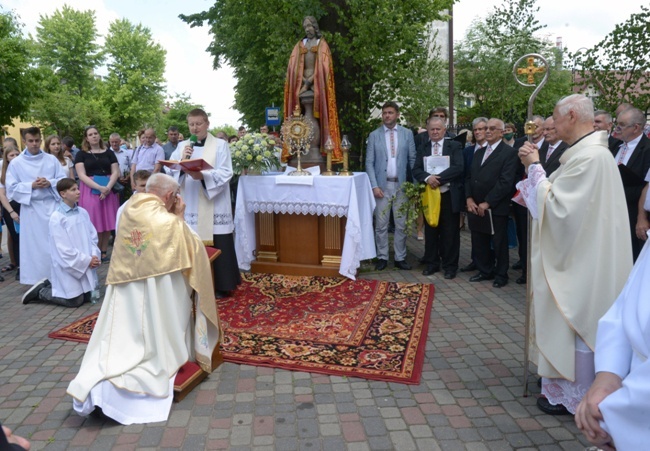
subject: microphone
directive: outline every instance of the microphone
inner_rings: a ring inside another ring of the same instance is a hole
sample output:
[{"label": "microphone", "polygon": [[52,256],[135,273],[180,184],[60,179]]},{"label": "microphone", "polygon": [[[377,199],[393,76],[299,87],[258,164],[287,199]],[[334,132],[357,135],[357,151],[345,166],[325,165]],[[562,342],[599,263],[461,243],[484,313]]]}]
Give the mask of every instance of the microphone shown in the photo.
[{"label": "microphone", "polygon": [[[195,144],[198,142],[197,136],[193,134],[192,134],[189,139],[189,143],[191,148],[193,149]],[[190,155],[185,158],[186,159],[191,159],[191,155]]]}]

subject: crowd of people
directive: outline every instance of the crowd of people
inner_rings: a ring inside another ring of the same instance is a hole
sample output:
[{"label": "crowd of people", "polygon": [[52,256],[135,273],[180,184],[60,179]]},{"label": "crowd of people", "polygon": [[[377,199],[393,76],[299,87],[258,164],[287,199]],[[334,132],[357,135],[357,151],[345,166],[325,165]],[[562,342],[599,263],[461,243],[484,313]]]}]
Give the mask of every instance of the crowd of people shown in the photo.
[{"label": "crowd of people", "polygon": [[[403,183],[414,180],[440,193],[440,213],[437,223],[423,222],[424,255],[420,261],[425,277],[443,271],[445,279],[454,279],[459,271],[475,271],[469,282],[491,281],[494,288],[503,288],[509,281],[508,223],[513,217],[519,244],[518,284],[530,283],[533,354],[543,391],[537,406],[548,414],[573,413],[589,440],[605,448],[624,441],[615,425],[631,414],[618,404],[632,401],[618,399],[621,390],[635,391],[646,371],[646,335],[629,323],[629,309],[644,282],[648,256],[641,252],[649,230],[647,189],[650,178],[650,149],[644,113],[625,103],[615,111],[616,126],[609,112],[595,111],[589,98],[575,94],[559,101],[551,117],[533,116],[533,134],[517,138],[515,126],[498,118],[477,117],[472,123],[471,142],[466,145],[447,130],[447,111],[443,108],[432,109],[424,132],[416,134],[399,125],[399,104],[389,101],[382,106],[382,125],[368,136],[365,166],[376,202],[375,217],[376,271],[386,270],[389,259],[389,226],[391,214],[394,221],[394,266],[402,271],[413,269],[407,258]],[[110,266],[106,305],[111,305],[129,289],[166,291],[164,274],[179,278],[185,290],[200,285],[184,267],[198,243],[222,250],[215,262],[211,289],[216,297],[228,297],[241,281],[235,253],[230,183],[233,175],[228,142],[237,137],[210,134],[207,113],[197,108],[187,115],[189,131],[197,140],[183,140],[177,127],[169,127],[166,143],[162,146],[151,127],[141,131],[141,145],[131,150],[117,133],[110,134],[107,147],[96,126],[85,127],[81,150],[67,137],[49,136],[43,141],[38,127],[24,129],[24,151],[5,138],[0,183],[1,214],[10,234],[11,263],[1,271],[16,271],[21,284],[31,285],[23,297],[24,305],[38,300],[75,308],[88,300],[97,283],[96,268],[109,261],[109,241],[113,233],[119,262]],[[120,416],[110,399],[125,403],[125,393],[105,393],[105,381],[140,380],[124,386],[137,391],[153,381],[123,372],[96,374],[94,360],[107,358],[100,349],[87,353],[81,370],[93,379],[71,384],[76,409],[85,414],[101,404],[123,422],[159,421],[147,415],[138,399],[130,417]],[[138,205],[172,228],[165,212],[185,221],[172,223],[189,256],[183,263],[166,250],[178,243],[161,243],[153,250],[148,243],[161,238],[149,230],[152,217],[143,218],[136,209]],[[195,352],[189,346],[170,362],[140,362],[136,365],[161,366],[160,377],[151,395],[157,403],[179,365]],[[196,172],[164,169],[160,161],[190,159],[203,158],[213,169]],[[471,233],[471,261],[459,267],[460,231],[465,217]],[[155,268],[170,260],[164,272],[140,271],[133,261],[146,251]],[[616,393],[617,399],[605,417],[597,405]],[[167,323],[165,315],[153,320],[152,330]],[[616,365],[599,355],[621,354]],[[206,314],[218,328],[216,316],[206,307]],[[177,331],[178,338],[189,334],[185,325]],[[126,201],[125,185],[133,191],[133,197]],[[200,352],[212,356],[213,346]],[[631,264],[642,256],[634,272]],[[168,396],[162,410],[169,412]],[[104,333],[114,333],[107,324]]]}]

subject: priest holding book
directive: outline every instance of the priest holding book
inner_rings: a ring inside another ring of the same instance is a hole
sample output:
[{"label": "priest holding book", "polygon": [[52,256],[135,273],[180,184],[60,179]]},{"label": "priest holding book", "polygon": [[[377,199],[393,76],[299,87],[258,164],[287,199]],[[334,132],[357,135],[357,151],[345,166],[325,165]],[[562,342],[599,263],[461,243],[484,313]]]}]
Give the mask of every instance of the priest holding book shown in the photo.
[{"label": "priest holding book", "polygon": [[181,194],[186,203],[185,221],[199,236],[204,244],[220,249],[222,253],[214,262],[215,295],[219,298],[229,296],[241,281],[234,245],[233,234],[234,227],[229,184],[233,174],[231,157],[228,142],[208,134],[209,122],[206,112],[201,109],[194,109],[188,113],[187,119],[190,132],[197,140],[187,140],[180,143],[172,155],[170,160],[205,160],[212,168],[199,171],[172,170],[172,175],[181,185]]}]

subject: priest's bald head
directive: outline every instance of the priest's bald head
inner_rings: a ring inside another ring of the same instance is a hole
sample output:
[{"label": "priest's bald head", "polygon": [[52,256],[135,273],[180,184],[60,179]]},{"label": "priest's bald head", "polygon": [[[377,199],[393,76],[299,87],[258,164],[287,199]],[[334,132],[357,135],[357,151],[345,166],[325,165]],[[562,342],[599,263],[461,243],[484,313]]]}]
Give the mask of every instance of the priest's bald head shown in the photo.
[{"label": "priest's bald head", "polygon": [[581,94],[575,94],[563,98],[557,102],[554,110],[553,117],[557,134],[560,139],[571,145],[584,136],[593,132],[594,114],[594,109],[593,102],[587,97]]}]

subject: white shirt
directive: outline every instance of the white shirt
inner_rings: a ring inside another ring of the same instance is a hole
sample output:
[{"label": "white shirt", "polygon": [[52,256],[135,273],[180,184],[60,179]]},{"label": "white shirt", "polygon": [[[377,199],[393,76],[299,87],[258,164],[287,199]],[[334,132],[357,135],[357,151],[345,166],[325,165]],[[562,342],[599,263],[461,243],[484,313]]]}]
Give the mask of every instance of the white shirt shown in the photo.
[{"label": "white shirt", "polygon": [[[443,145],[445,137],[441,140],[433,142],[431,142],[431,154],[432,156],[436,156],[435,150],[436,146],[437,143],[438,145],[438,156],[442,156],[443,154]],[[446,183],[448,184],[440,185],[440,192],[443,193],[448,191],[449,189],[450,183]],[[427,182],[429,178],[434,175],[431,175],[425,178],[425,182]]]},{"label": "white shirt", "polygon": [[[617,164],[627,165],[635,149],[640,141],[643,134],[640,134],[639,136],[632,140],[626,143],[621,144],[615,158]],[[627,144],[627,149],[624,153],[624,149]]]},{"label": "white shirt", "polygon": [[[387,165],[387,177],[392,178],[398,178],[397,170],[397,166],[396,159],[398,152],[398,137],[397,126],[390,129],[384,125],[383,127],[385,134],[385,139],[388,158]],[[395,151],[395,156],[392,155],[391,144],[391,129],[393,136],[393,143]]]},{"label": "white shirt", "polygon": [[125,150],[120,148],[117,152],[111,148],[115,155],[118,161],[120,172],[120,177],[126,174],[130,173],[131,165],[133,158],[133,149],[127,149]]}]

